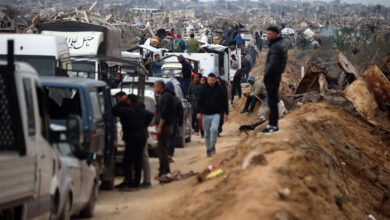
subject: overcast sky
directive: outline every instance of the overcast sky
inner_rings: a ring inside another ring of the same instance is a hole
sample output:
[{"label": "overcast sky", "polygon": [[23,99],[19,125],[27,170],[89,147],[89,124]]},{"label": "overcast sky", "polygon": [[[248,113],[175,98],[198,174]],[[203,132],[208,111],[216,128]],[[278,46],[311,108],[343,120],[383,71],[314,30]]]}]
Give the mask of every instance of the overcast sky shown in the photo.
[{"label": "overcast sky", "polygon": [[[360,3],[369,4],[367,3],[374,4],[378,4],[376,3],[388,6],[390,6],[390,0],[341,0],[341,2],[352,3]],[[331,0],[321,0],[327,2],[333,1]],[[313,0],[304,0],[307,1],[315,1]]]}]

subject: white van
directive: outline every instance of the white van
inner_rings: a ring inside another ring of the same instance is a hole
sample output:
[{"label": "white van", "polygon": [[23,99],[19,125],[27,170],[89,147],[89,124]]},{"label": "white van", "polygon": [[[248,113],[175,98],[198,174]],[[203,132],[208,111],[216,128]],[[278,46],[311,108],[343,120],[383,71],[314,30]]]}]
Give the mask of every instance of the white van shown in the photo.
[{"label": "white van", "polygon": [[[5,42],[12,39],[15,43],[15,60],[18,61],[27,63],[34,67],[40,76],[62,76],[67,75],[71,76],[71,65],[69,57],[69,51],[64,37],[60,36],[49,36],[34,34],[0,34],[0,42]],[[6,59],[7,51],[6,47],[0,47],[0,59]],[[70,70],[68,73],[58,70],[61,69],[66,69]]]}]

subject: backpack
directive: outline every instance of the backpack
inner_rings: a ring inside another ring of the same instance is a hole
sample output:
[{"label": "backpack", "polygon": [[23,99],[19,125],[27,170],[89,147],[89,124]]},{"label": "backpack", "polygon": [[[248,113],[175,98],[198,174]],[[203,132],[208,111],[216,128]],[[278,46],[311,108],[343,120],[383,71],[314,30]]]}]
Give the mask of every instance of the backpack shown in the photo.
[{"label": "backpack", "polygon": [[178,40],[180,41],[175,41],[173,45],[173,52],[182,52],[182,50],[180,46],[180,44],[182,41],[182,39]]}]

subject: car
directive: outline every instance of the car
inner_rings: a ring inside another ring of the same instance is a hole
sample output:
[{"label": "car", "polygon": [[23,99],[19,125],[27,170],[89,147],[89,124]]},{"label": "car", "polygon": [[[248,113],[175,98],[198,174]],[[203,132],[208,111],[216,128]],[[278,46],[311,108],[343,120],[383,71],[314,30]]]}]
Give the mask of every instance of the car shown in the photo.
[{"label": "car", "polygon": [[[154,83],[159,80],[163,80],[165,82],[169,81],[173,83],[175,90],[176,95],[178,96],[182,103],[184,111],[184,123],[183,127],[178,129],[178,134],[177,136],[176,147],[183,148],[186,142],[191,142],[192,122],[192,109],[191,105],[185,97],[181,86],[179,82],[174,78],[150,77],[145,80],[145,87],[144,102],[146,109],[154,113],[156,112],[155,104],[156,106],[154,95]],[[123,80],[122,84],[116,89],[111,90],[112,99],[115,100],[114,95],[121,91],[127,94],[137,94],[138,82],[138,77],[126,76]],[[148,129],[150,134],[148,141],[149,148],[153,149],[157,147],[158,140],[157,139],[157,129],[156,125],[152,122]],[[122,163],[122,157],[124,150],[124,143],[121,139],[122,135],[121,127],[120,123],[117,123],[118,133],[117,137],[118,149],[117,160],[116,160],[119,164]]]},{"label": "car", "polygon": [[43,86],[48,96],[49,106],[49,113],[53,123],[61,125],[64,118],[68,115],[72,115],[80,117],[82,126],[82,149],[86,152],[93,152],[97,154],[97,165],[99,179],[101,180],[101,189],[114,189],[115,169],[116,140],[115,135],[116,135],[115,118],[112,114],[112,106],[110,93],[110,89],[105,82],[96,80],[79,78],[53,77],[41,77]]},{"label": "car", "polygon": [[95,154],[89,154],[82,151],[76,146],[66,143],[60,143],[56,145],[56,147],[59,153],[60,163],[58,176],[60,188],[58,206],[58,218],[64,220],[69,220],[73,214],[80,214],[80,216],[89,218],[93,216],[96,201],[98,193],[98,185],[99,185],[96,167],[91,165]]},{"label": "car", "polygon": [[[58,168],[59,158],[53,144],[64,142],[77,142],[80,130],[80,122],[74,118],[65,118],[67,134],[50,129],[49,118],[46,109],[47,105],[40,79],[36,70],[28,64],[18,62],[14,63],[15,58],[13,53],[14,43],[11,39],[8,43],[8,63],[0,61],[0,99],[2,120],[0,126],[1,149],[0,154],[0,174],[1,178],[0,197],[0,219],[51,219],[55,217],[56,201],[58,193]],[[3,47],[7,47],[5,41],[0,41]]]}]

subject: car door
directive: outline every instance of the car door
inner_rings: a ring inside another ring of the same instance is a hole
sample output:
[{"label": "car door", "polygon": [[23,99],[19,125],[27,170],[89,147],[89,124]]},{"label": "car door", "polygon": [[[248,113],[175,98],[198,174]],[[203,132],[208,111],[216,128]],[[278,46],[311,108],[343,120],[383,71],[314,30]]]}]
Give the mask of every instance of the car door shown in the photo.
[{"label": "car door", "polygon": [[[71,145],[67,143],[57,143],[57,149],[60,155],[61,166],[60,175],[61,187],[70,187],[63,193],[68,193],[70,189],[73,196],[72,200],[73,202],[73,208],[76,209],[80,207],[82,186],[81,188],[83,175],[82,174],[80,161],[75,157],[73,153],[75,148]],[[65,194],[61,195],[64,197],[65,199]]]},{"label": "car door", "polygon": [[99,100],[97,88],[94,88],[89,90],[89,94],[91,103],[91,109],[93,114],[92,118],[91,118],[94,125],[95,129],[93,140],[93,152],[96,152],[99,157],[103,156],[104,152],[105,136],[105,124],[103,115],[100,104],[99,105]]},{"label": "car door", "polygon": [[183,118],[184,116],[183,123],[183,134],[179,134],[184,136],[186,139],[189,135],[191,131],[191,124],[192,120],[191,113],[191,105],[189,101],[184,97],[184,94],[181,86],[179,83],[175,83],[177,84],[174,84],[176,96],[181,100],[183,108]]},{"label": "car door", "polygon": [[56,170],[54,166],[56,165],[56,160],[54,156],[53,151],[47,140],[43,139],[41,131],[42,125],[41,118],[39,112],[38,100],[36,90],[35,82],[33,78],[23,78],[22,83],[23,88],[24,92],[25,104],[25,113],[26,119],[27,137],[26,142],[32,151],[32,153],[38,160],[37,166],[38,170],[37,177],[39,185],[38,198],[41,202],[39,208],[38,213],[47,213],[50,209],[50,190],[52,178],[55,174]]}]

